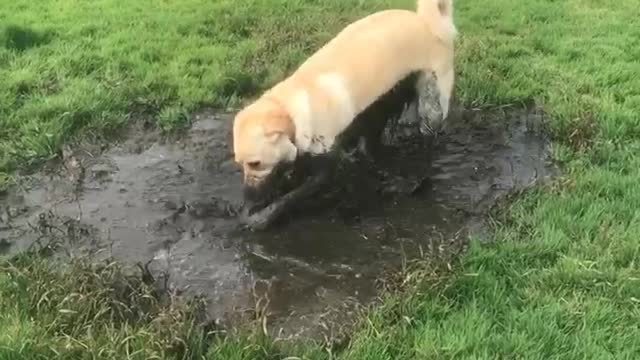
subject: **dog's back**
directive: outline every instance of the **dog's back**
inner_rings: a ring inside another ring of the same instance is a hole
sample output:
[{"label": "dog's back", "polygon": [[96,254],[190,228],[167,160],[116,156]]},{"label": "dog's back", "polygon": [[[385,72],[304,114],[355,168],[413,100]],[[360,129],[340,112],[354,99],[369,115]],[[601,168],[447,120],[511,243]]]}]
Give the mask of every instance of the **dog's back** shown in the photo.
[{"label": "dog's back", "polygon": [[419,0],[416,12],[396,9],[378,12],[355,22],[348,26],[300,66],[294,76],[315,78],[317,74],[332,74],[341,79],[341,84],[349,94],[355,113],[359,113],[365,109],[383,93],[389,90],[408,74],[417,70],[434,71],[439,76],[450,69],[453,55],[453,43],[456,33],[452,18],[452,0]]},{"label": "dog's back", "polygon": [[[450,16],[451,0],[418,0],[418,13],[406,10],[387,10],[366,17],[350,25],[303,63],[293,75],[270,90],[270,96],[278,99],[287,109],[295,126],[295,142],[300,151],[318,154],[329,150],[339,135],[362,113],[371,113],[370,107],[380,99],[390,99],[389,94],[397,92],[393,88],[413,73],[420,72],[423,80],[432,73],[436,75],[443,111],[445,117],[453,82],[453,39],[456,31]],[[383,100],[373,108],[389,105],[388,100]],[[423,82],[418,81],[417,87],[422,87]]]}]

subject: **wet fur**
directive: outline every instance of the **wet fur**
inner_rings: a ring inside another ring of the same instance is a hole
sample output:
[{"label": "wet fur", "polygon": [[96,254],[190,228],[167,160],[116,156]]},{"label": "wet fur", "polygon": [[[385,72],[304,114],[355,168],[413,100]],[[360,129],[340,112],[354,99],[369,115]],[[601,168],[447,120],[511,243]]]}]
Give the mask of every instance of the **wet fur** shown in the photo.
[{"label": "wet fur", "polygon": [[[427,102],[432,112],[441,112],[435,78],[424,85],[432,88],[424,92],[418,91],[416,86],[420,80],[420,74],[416,72],[406,77],[357,116],[352,123],[338,138],[333,148],[328,153],[316,155],[307,154],[298,158],[295,162],[289,165],[282,165],[265,181],[264,194],[253,194],[255,203],[250,207],[260,209],[253,213],[249,209],[244,213],[247,225],[256,230],[262,230],[268,227],[280,217],[302,201],[330,185],[335,177],[335,172],[342,161],[355,161],[355,153],[359,152],[371,159],[375,158],[382,144],[381,138],[386,128],[395,126],[398,119],[404,111],[419,102]],[[304,178],[299,177],[286,185],[280,181],[282,174],[288,171],[299,175],[304,173]],[[424,124],[420,123],[409,124],[411,133],[420,134]],[[429,140],[436,136],[437,125],[431,125],[432,132],[425,137]],[[424,94],[429,94],[428,98],[423,98]],[[366,144],[363,150],[362,143]]]}]

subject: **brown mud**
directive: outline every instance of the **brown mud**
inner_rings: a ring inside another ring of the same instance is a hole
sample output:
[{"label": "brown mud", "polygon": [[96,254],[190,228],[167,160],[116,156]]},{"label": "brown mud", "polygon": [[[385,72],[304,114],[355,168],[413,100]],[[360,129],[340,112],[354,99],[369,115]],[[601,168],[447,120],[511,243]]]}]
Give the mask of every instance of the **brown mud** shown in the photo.
[{"label": "brown mud", "polygon": [[268,231],[254,233],[242,227],[235,213],[242,200],[241,174],[230,158],[230,115],[201,112],[187,135],[176,141],[160,142],[143,130],[124,143],[93,156],[89,147],[65,154],[63,163],[54,170],[23,178],[17,188],[0,198],[0,252],[10,255],[59,238],[71,252],[113,257],[126,263],[144,263],[160,284],[188,295],[203,295],[208,301],[209,318],[224,323],[242,312],[269,314],[266,326],[271,333],[279,337],[333,335],[347,322],[357,305],[371,302],[379,292],[378,281],[388,271],[397,270],[405,260],[421,257],[428,259],[449,258],[463,251],[469,235],[483,233],[483,219],[500,198],[544,181],[552,175],[548,142],[543,132],[543,115],[535,111],[516,109],[481,111],[454,109],[430,159],[422,148],[406,145],[386,148],[378,169],[356,165],[333,191],[306,204]]}]

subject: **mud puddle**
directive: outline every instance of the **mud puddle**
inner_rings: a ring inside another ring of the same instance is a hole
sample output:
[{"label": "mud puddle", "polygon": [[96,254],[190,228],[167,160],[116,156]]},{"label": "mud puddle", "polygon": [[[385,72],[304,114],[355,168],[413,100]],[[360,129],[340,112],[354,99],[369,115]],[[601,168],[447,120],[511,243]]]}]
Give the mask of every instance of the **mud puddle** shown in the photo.
[{"label": "mud puddle", "polygon": [[179,141],[147,145],[141,136],[99,155],[69,155],[56,174],[41,174],[23,179],[19,188],[3,198],[0,219],[0,251],[10,255],[23,250],[35,242],[44,242],[56,237],[68,242],[72,251],[92,253],[97,256],[111,256],[120,261],[146,264],[158,281],[185,294],[205,296],[209,300],[208,312],[212,319],[223,322],[244,312],[269,314],[267,327],[276,337],[333,335],[349,318],[356,306],[371,301],[378,292],[377,281],[389,270],[397,269],[405,260],[419,257],[448,258],[462,251],[470,233],[481,231],[483,217],[499,198],[547,179],[550,175],[548,142],[541,130],[543,114],[523,110],[475,111],[456,109],[449,118],[449,125],[434,151],[431,164],[423,151],[387,150],[381,165],[399,179],[428,177],[420,191],[411,196],[392,191],[381,194],[378,179],[364,171],[345,183],[337,201],[329,206],[316,201],[267,232],[252,232],[242,229],[233,211],[241,203],[241,174],[231,160],[230,139],[231,116],[206,112],[200,113],[190,133]]}]

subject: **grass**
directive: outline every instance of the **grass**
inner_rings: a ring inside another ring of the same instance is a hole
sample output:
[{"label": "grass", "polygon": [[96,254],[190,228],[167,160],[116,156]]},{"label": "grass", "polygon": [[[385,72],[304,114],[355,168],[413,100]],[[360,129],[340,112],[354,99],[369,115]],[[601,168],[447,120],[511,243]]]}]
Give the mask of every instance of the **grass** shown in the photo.
[{"label": "grass", "polygon": [[[279,359],[289,355],[313,359],[517,358],[538,359],[635,359],[640,357],[640,229],[640,76],[640,21],[636,1],[556,0],[457,0],[456,17],[462,35],[459,41],[457,97],[466,105],[485,106],[535,102],[551,114],[556,157],[567,171],[558,183],[535,190],[496,213],[494,244],[475,244],[448,280],[418,282],[402,296],[392,297],[365,318],[346,348],[331,352],[311,344],[285,349],[254,334],[225,339],[210,339],[205,349],[202,330],[193,329],[189,315],[187,310],[176,310],[146,298],[144,284],[134,283],[125,300],[113,293],[112,267],[94,271],[100,282],[72,266],[62,274],[50,271],[51,262],[38,258],[20,259],[0,274],[0,321],[4,330],[0,338],[0,358],[89,358],[148,358],[153,355],[170,358],[245,359]],[[152,115],[167,130],[187,124],[189,111],[203,104],[225,106],[250,96],[279,78],[351,19],[383,7],[413,7],[412,1],[299,0],[213,1],[191,0],[176,1],[52,0],[33,2],[17,0],[0,8],[0,171],[9,174],[18,167],[56,155],[61,144],[78,136],[112,133],[141,112]],[[125,302],[135,317],[117,306]],[[159,330],[155,319],[169,319]],[[176,337],[189,346],[174,347]],[[64,301],[67,294],[86,294]]]},{"label": "grass", "polygon": [[[90,264],[87,260],[76,259],[62,272],[55,263],[29,253],[3,265],[0,280],[0,310],[0,324],[3,329],[0,339],[0,359],[78,359],[82,358],[105,359],[125,358],[134,359],[170,358],[187,353],[187,349],[204,349],[203,334],[195,324],[195,307],[175,302],[160,304],[151,287],[142,282],[139,275],[130,273],[115,263]],[[170,329],[164,326],[171,324]]]},{"label": "grass", "polygon": [[384,0],[368,4],[333,0],[329,2],[273,0],[239,4],[234,0],[134,1],[101,0],[90,2],[75,0],[33,2],[20,0],[4,4],[0,10],[0,109],[0,171],[11,171],[19,165],[45,159],[58,153],[59,146],[80,132],[99,134],[112,132],[141,113],[153,116],[163,128],[172,129],[188,123],[188,113],[202,105],[225,106],[237,103],[240,97],[250,95],[281,78],[318,45],[351,19],[371,9],[385,7]]}]

